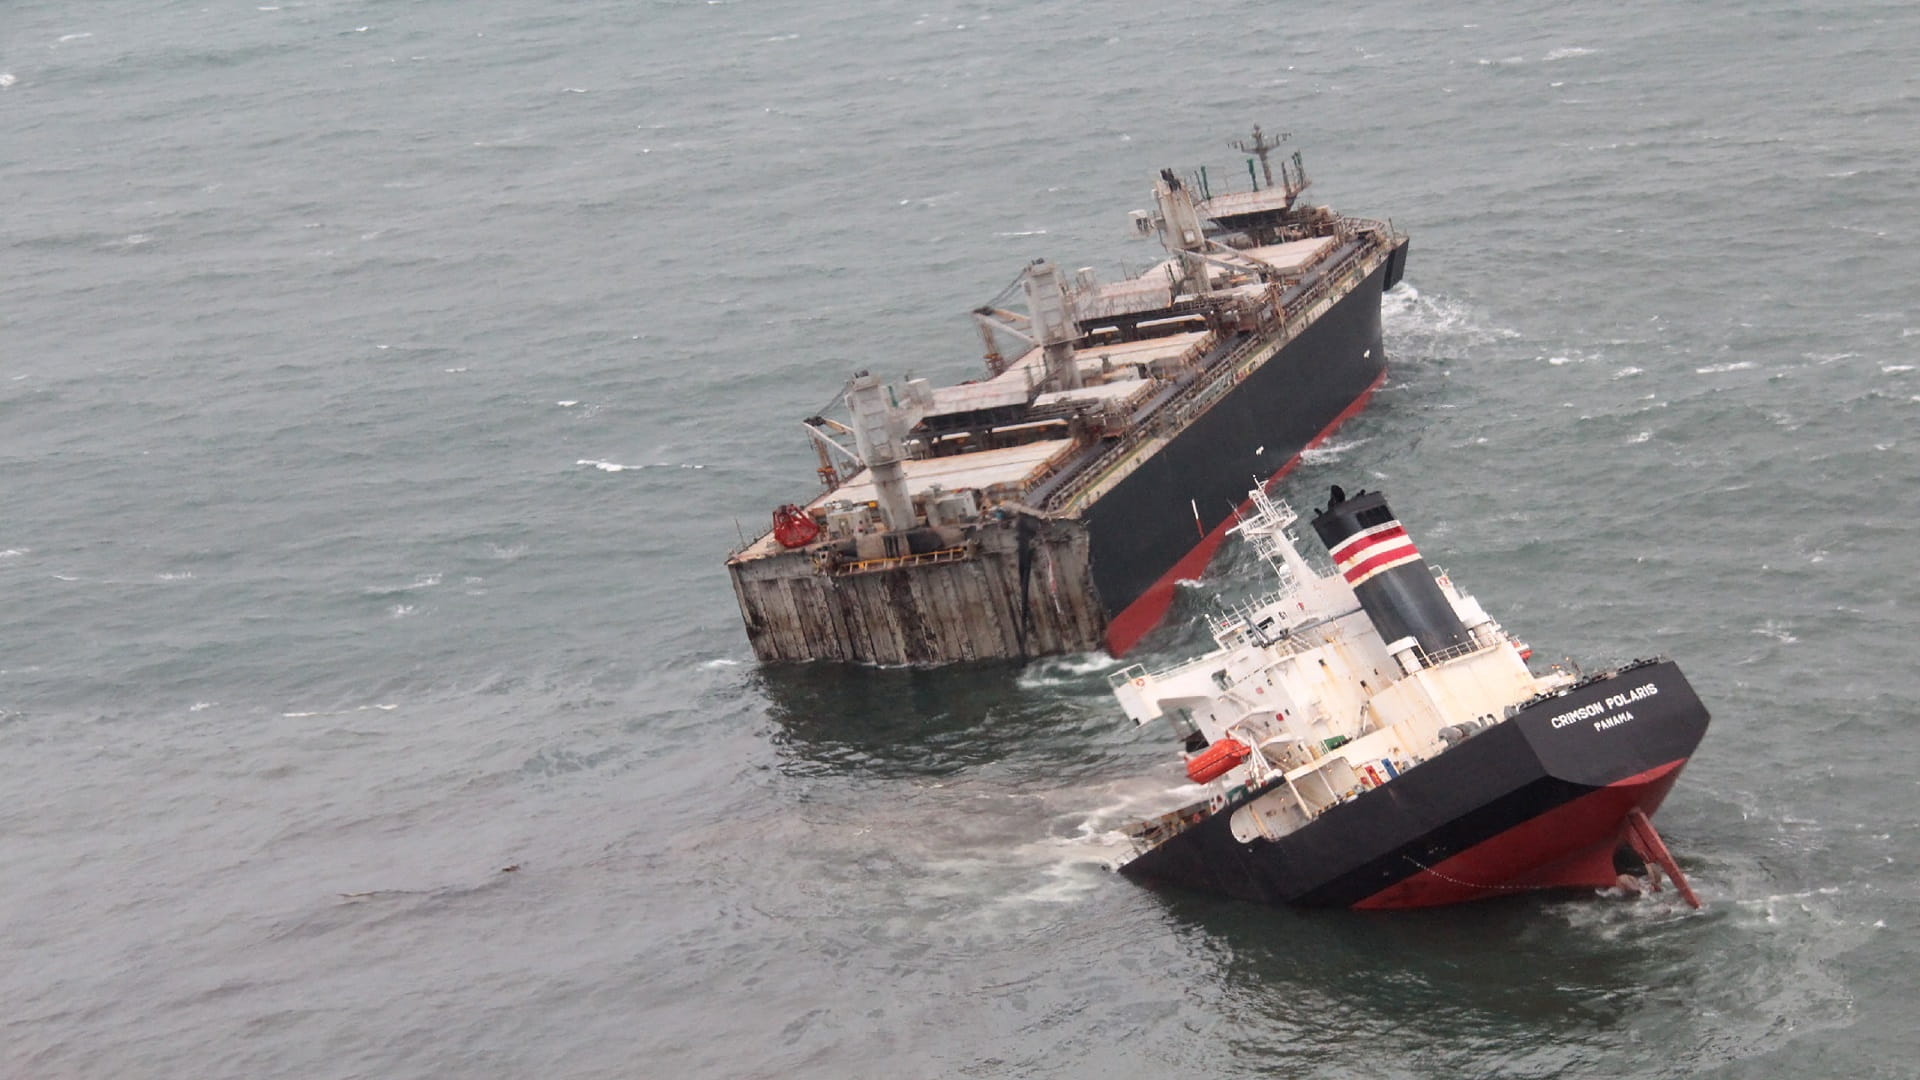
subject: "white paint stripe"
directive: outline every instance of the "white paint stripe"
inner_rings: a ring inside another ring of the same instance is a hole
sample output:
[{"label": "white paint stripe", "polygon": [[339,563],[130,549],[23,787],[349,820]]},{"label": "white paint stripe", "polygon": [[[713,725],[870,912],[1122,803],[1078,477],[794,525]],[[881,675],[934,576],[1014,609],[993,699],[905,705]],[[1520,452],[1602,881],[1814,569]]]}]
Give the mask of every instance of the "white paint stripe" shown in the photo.
[{"label": "white paint stripe", "polygon": [[1383,532],[1402,527],[1396,519],[1354,533],[1334,547],[1330,552],[1336,560],[1340,558],[1339,552],[1356,543],[1364,541]]},{"label": "white paint stripe", "polygon": [[1369,571],[1358,579],[1349,582],[1350,586],[1356,587],[1378,575],[1392,569],[1420,561],[1420,556],[1415,552],[1406,557],[1385,563]]},{"label": "white paint stripe", "polygon": [[1410,552],[1416,551],[1411,541],[1403,536],[1396,536],[1389,540],[1384,540],[1358,549],[1338,560],[1336,565],[1343,571],[1378,556],[1403,549]]}]

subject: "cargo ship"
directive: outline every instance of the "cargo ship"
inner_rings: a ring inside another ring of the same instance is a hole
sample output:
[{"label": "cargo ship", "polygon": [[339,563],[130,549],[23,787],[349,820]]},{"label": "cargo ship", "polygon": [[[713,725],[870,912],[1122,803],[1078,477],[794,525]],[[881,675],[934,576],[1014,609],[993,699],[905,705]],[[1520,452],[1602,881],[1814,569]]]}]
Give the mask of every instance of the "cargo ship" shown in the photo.
[{"label": "cargo ship", "polygon": [[981,378],[935,389],[924,379],[892,384],[865,370],[852,376],[827,415],[808,417],[803,426],[817,453],[821,491],[774,509],[768,531],[730,553],[727,564],[750,642],[762,661],[830,660],[902,665],[1021,658],[1104,648],[1122,655],[1166,613],[1181,578],[1197,577],[1217,547],[1250,479],[1271,482],[1365,403],[1385,372],[1380,296],[1403,275],[1409,239],[1389,222],[1349,217],[1302,199],[1310,184],[1300,154],[1275,155],[1282,142],[1256,129],[1234,145],[1247,154],[1245,180],[1163,169],[1153,185],[1153,209],[1132,211],[1133,229],[1164,249],[1149,269],[1111,282],[1037,258],[1002,293],[971,313],[985,346]]},{"label": "cargo ship", "polygon": [[1221,611],[1210,623],[1215,649],[1162,672],[1134,665],[1109,677],[1115,696],[1136,724],[1165,718],[1182,741],[1188,779],[1200,789],[1194,801],[1126,829],[1136,849],[1117,869],[1129,877],[1270,904],[1367,909],[1426,907],[1548,889],[1657,891],[1663,876],[1696,908],[1699,898],[1650,821],[1707,732],[1708,712],[1673,661],[1652,658],[1589,674],[1560,664],[1536,675],[1529,652],[1444,574],[1431,569],[1380,494],[1332,489],[1330,503],[1311,522],[1333,566],[1315,567],[1288,532],[1297,515],[1259,489],[1239,530],[1277,577],[1277,590]]}]

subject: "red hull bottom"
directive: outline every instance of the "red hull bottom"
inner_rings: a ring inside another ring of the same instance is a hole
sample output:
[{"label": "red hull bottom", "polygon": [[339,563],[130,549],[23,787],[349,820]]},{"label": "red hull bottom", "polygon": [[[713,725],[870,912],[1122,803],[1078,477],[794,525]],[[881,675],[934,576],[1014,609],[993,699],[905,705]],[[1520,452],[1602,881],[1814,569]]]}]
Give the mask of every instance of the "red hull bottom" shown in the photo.
[{"label": "red hull bottom", "polygon": [[1620,847],[1634,844],[1630,819],[1635,810],[1649,816],[1663,801],[1686,762],[1680,759],[1594,790],[1429,867],[1353,905],[1355,909],[1413,908],[1458,903],[1525,891],[1555,888],[1607,888],[1619,883],[1612,857]]}]

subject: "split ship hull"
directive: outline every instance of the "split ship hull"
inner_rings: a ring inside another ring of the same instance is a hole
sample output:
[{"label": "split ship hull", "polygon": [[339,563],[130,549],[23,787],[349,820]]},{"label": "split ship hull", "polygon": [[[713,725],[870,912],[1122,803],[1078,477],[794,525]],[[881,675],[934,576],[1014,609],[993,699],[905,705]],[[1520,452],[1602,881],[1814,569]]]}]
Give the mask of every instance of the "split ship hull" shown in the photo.
[{"label": "split ship hull", "polygon": [[1301,453],[1319,443],[1363,407],[1386,373],[1380,303],[1384,290],[1398,282],[1407,250],[1403,244],[1326,312],[1179,433],[1154,456],[1080,514],[1089,537],[1090,569],[1095,591],[1108,617],[1104,643],[1116,656],[1126,653],[1167,612],[1179,580],[1199,577],[1245,503],[1249,480],[1275,481],[1297,465]]},{"label": "split ship hull", "polygon": [[1237,840],[1229,825],[1235,811],[1271,789],[1246,793],[1119,868],[1127,875],[1265,903],[1318,907],[1397,908],[1432,906],[1549,888],[1602,888],[1618,882],[1615,854],[1628,845],[1632,813],[1654,814],[1706,732],[1709,714],[1674,663],[1663,661],[1634,666],[1538,702],[1397,777],[1327,810],[1302,827],[1277,839]]},{"label": "split ship hull", "polygon": [[[1382,294],[1402,278],[1408,249],[1404,238],[1376,255],[1367,271],[1292,336],[1255,344],[1240,379],[1203,411],[1184,420],[1112,487],[1039,514],[996,515],[969,526],[965,558],[912,560],[860,573],[821,572],[810,550],[774,550],[728,563],[750,642],[762,661],[833,660],[885,664],[914,664],[1032,657],[1102,649],[1123,655],[1166,614],[1179,580],[1199,577],[1244,501],[1250,479],[1275,480],[1296,465],[1300,456],[1364,406],[1386,371],[1381,320]],[[1106,451],[1096,444],[1060,474],[1071,479]]]}]

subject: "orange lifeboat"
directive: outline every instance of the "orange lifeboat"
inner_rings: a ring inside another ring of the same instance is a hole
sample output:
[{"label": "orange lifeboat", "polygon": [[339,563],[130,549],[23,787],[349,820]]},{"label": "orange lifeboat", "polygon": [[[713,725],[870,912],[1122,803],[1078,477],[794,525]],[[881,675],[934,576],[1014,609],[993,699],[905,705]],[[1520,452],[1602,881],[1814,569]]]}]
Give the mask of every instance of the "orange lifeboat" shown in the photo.
[{"label": "orange lifeboat", "polygon": [[1215,742],[1202,752],[1188,759],[1186,766],[1187,775],[1194,783],[1207,783],[1245,762],[1252,752],[1248,745],[1230,737]]}]

